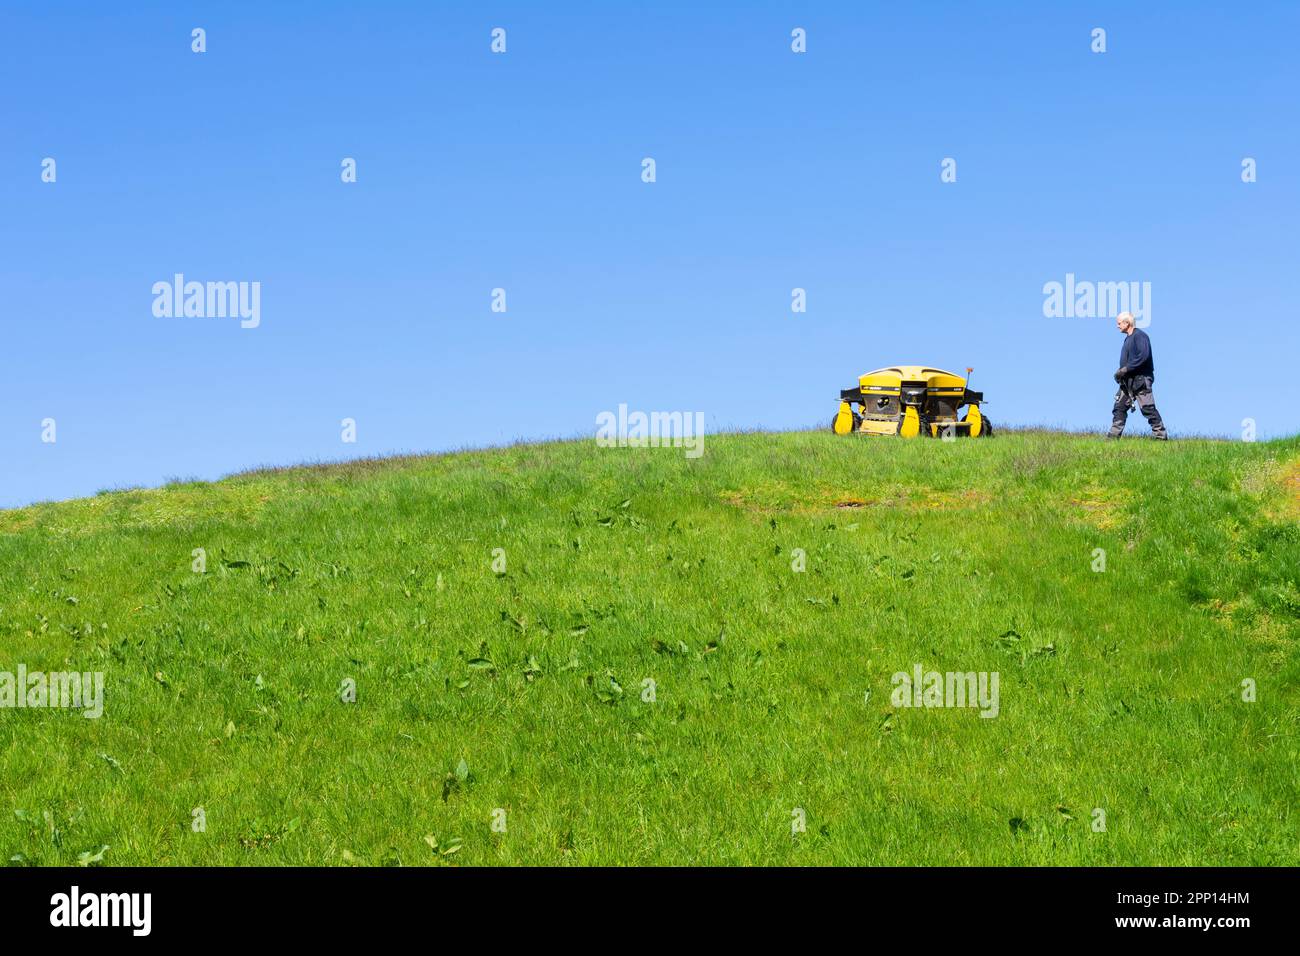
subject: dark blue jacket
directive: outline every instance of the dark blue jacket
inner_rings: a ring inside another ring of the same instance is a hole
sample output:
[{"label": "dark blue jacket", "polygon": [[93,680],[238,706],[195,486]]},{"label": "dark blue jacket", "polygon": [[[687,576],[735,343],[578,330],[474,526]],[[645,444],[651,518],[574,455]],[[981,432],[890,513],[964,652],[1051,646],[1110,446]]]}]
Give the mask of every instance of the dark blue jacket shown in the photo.
[{"label": "dark blue jacket", "polygon": [[1154,378],[1154,368],[1149,337],[1140,329],[1135,328],[1130,335],[1126,336],[1121,350],[1120,361],[1120,366],[1127,369],[1129,375],[1142,375]]}]

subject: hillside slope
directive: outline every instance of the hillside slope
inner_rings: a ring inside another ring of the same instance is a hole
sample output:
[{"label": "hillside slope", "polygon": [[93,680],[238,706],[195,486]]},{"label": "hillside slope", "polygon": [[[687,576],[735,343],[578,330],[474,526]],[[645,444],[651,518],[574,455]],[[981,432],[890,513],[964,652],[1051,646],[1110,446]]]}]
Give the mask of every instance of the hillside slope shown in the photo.
[{"label": "hillside slope", "polygon": [[[583,442],[276,471],[0,512],[0,671],[103,671],[103,717],[52,709],[0,709],[0,849],[12,863],[198,864],[497,863],[1300,864],[1300,530],[1300,443],[1152,442],[1021,432],[986,441],[877,441],[797,433],[711,436],[698,460],[671,449],[605,449]],[[922,670],[998,673],[997,717],[970,707],[899,707],[892,675]]]}]

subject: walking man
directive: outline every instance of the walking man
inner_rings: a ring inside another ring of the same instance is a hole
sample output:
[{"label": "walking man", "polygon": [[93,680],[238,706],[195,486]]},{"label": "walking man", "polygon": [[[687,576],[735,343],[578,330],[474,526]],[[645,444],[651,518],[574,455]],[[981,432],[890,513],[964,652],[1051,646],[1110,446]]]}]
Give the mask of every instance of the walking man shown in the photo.
[{"label": "walking man", "polygon": [[1167,440],[1168,436],[1162,419],[1156,408],[1152,391],[1154,371],[1150,341],[1146,333],[1135,326],[1133,314],[1124,312],[1116,317],[1117,329],[1126,336],[1120,355],[1120,366],[1113,377],[1120,387],[1113,406],[1112,425],[1107,437],[1115,440],[1121,436],[1131,407],[1135,402],[1152,429],[1153,437],[1159,440]]}]

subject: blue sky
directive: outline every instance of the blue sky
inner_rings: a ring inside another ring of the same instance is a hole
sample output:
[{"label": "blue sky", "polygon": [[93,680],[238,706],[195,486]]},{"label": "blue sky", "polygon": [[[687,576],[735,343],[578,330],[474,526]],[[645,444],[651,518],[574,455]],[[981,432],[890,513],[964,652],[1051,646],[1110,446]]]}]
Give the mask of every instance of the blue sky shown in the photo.
[{"label": "blue sky", "polygon": [[[974,369],[994,422],[1105,429],[1121,340],[1109,318],[1044,318],[1043,284],[1064,279],[1149,282],[1157,402],[1172,432],[1240,435],[1242,418],[1255,418],[1261,437],[1296,432],[1297,264],[1300,6],[1293,3],[523,4],[377,3],[16,3],[0,10],[0,283],[6,359],[0,383],[0,507],[280,463],[593,434],[602,410],[703,411],[708,429],[825,427],[841,390],[870,368],[902,361]],[[243,330],[236,319],[154,317],[152,285],[179,272],[192,280],[261,282],[261,326]],[[807,289],[807,313],[790,312],[792,288]],[[358,182],[340,182],[342,158],[356,158]],[[341,419],[357,420],[357,443],[340,442]],[[191,52],[191,28],[207,30],[207,53]],[[492,28],[506,29],[507,53],[490,52]],[[1241,182],[1242,158],[1257,160],[1258,182]],[[790,51],[793,28],[807,30],[807,53]],[[1106,29],[1106,53],[1090,51],[1092,28]],[[957,160],[957,182],[939,181],[945,157]],[[642,158],[655,158],[657,182],[641,182]],[[43,158],[56,159],[57,182],[41,182]],[[43,419],[56,419],[57,442],[41,442]],[[506,289],[507,313],[489,309],[496,287]]]}]

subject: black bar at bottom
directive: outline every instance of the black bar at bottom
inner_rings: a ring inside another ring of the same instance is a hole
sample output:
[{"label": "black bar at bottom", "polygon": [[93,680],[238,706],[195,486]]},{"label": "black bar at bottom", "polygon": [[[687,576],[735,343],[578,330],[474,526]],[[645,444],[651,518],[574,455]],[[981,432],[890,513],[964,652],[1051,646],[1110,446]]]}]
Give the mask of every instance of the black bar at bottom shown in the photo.
[{"label": "black bar at bottom", "polygon": [[329,943],[426,930],[437,925],[491,928],[494,933],[569,920],[585,934],[595,927],[655,926],[654,932],[703,916],[729,931],[761,932],[769,919],[828,932],[845,929],[878,937],[941,936],[977,926],[984,941],[1039,937],[1046,930],[1061,938],[1125,935],[1177,939],[1193,936],[1229,942],[1255,930],[1283,931],[1292,920],[1283,914],[1296,889],[1295,870],[1207,868],[1141,869],[465,869],[447,867],[426,869],[113,869],[6,869],[0,880],[0,914],[8,942],[29,936],[137,939],[214,943],[277,940]]}]

